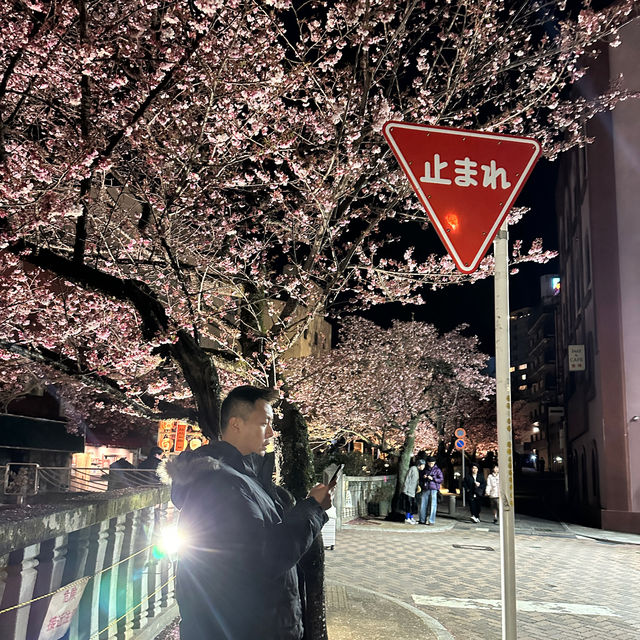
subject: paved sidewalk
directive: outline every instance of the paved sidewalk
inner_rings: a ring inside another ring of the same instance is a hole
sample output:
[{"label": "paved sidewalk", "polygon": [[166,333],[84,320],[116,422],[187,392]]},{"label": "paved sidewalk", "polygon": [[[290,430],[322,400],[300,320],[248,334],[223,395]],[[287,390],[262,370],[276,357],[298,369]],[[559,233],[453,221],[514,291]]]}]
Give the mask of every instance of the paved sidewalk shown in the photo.
[{"label": "paved sidewalk", "polygon": [[[337,535],[335,550],[326,553],[327,617],[330,640],[406,640],[418,638],[426,640],[497,640],[501,639],[500,548],[499,528],[490,522],[473,523],[460,512],[455,518],[440,514],[434,527],[388,522],[375,518],[359,518],[347,524]],[[522,640],[550,640],[569,638],[600,638],[630,640],[640,635],[640,536],[598,530],[523,516],[516,516],[516,546],[518,614],[518,637]]]}]

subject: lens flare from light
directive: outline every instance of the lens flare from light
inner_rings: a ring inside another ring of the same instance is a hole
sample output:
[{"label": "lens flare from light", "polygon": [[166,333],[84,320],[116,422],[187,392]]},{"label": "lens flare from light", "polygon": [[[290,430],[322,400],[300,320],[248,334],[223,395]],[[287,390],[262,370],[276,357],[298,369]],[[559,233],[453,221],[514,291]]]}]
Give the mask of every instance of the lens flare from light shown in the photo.
[{"label": "lens flare from light", "polygon": [[177,525],[170,525],[163,528],[159,536],[158,542],[153,546],[153,554],[156,559],[161,559],[170,556],[176,556],[185,545],[185,537],[182,531],[178,529]]}]

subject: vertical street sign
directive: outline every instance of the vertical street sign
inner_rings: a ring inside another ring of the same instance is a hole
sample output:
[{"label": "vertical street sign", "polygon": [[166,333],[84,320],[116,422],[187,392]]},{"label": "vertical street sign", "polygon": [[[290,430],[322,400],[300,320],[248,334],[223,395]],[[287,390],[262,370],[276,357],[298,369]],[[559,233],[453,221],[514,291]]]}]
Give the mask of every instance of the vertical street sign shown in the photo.
[{"label": "vertical street sign", "polygon": [[[458,270],[469,274],[477,269],[490,244],[494,241],[495,277],[496,404],[500,476],[501,570],[502,606],[502,640],[516,640],[515,535],[509,341],[509,303],[507,215],[532,171],[541,152],[541,146],[535,140],[513,136],[390,121],[383,126],[383,133]],[[464,437],[456,433],[456,447],[462,451],[464,475]]]},{"label": "vertical street sign", "polygon": [[470,273],[476,270],[530,174],[541,151],[538,141],[515,136],[390,121],[383,126],[383,133],[448,252],[461,272]]}]

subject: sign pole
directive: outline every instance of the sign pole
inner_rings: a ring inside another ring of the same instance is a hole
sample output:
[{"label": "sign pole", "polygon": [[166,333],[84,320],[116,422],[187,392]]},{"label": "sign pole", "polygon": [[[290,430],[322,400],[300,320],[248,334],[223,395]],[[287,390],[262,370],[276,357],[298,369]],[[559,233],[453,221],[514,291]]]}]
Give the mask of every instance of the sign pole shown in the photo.
[{"label": "sign pole", "polygon": [[461,486],[462,500],[462,506],[465,507],[466,505],[464,485],[465,473],[465,453],[464,449],[461,450],[462,462],[462,472],[461,470],[462,476]]},{"label": "sign pole", "polygon": [[501,572],[502,616],[502,640],[515,640],[517,636],[516,610],[515,549],[514,540],[515,534],[512,435],[510,373],[509,312],[508,245],[508,233],[506,219],[494,240],[495,273],[494,282],[496,369],[496,393],[500,497]]}]

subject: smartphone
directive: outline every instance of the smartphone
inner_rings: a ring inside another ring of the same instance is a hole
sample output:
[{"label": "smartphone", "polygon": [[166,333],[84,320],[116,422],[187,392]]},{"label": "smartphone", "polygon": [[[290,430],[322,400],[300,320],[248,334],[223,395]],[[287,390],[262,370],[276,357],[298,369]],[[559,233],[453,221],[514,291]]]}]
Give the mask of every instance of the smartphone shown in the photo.
[{"label": "smartphone", "polygon": [[335,482],[340,472],[344,469],[345,465],[346,464],[340,464],[337,468],[330,480],[328,484],[330,485]]}]

